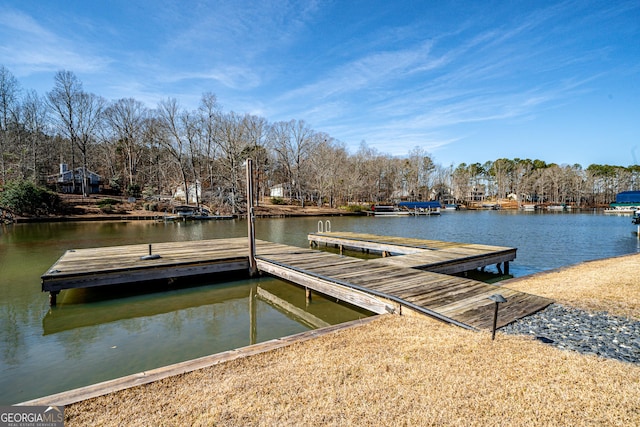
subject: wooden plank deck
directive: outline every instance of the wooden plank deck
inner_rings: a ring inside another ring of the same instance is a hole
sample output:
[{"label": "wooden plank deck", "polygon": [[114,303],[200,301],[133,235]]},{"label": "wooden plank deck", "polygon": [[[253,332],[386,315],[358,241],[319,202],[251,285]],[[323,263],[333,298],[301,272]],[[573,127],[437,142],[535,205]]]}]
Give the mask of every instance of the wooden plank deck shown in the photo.
[{"label": "wooden plank deck", "polygon": [[453,242],[448,242],[389,236],[378,236],[369,234],[346,232],[326,232],[322,233],[311,233],[307,236],[311,244],[337,245],[338,247],[372,251],[394,256],[386,256],[373,262],[386,265],[392,265],[419,269],[446,274],[453,274],[487,266],[504,264],[505,273],[508,273],[508,263],[516,258],[517,249],[506,247]]},{"label": "wooden plank deck", "polygon": [[173,277],[173,278],[248,269],[248,251],[246,238],[156,243],[152,243],[152,252],[161,258],[144,260],[140,258],[149,254],[149,245],[145,244],[68,250],[42,277],[42,291],[55,292],[65,289],[99,286],[154,280]]},{"label": "wooden plank deck", "polygon": [[[380,263],[375,260],[362,260],[309,249],[291,249],[286,253],[278,249],[279,244],[270,244],[268,253],[258,252],[257,262],[259,269],[330,295],[349,301],[348,290],[371,294],[368,309],[377,313],[395,311],[398,305],[462,326],[477,329],[491,329],[495,304],[487,298],[496,293],[502,294],[508,301],[500,305],[498,323],[499,327],[542,309],[552,302],[548,299],[469,279],[394,265]],[[338,290],[331,288],[331,284],[335,286]],[[322,285],[316,288],[318,281]]]}]

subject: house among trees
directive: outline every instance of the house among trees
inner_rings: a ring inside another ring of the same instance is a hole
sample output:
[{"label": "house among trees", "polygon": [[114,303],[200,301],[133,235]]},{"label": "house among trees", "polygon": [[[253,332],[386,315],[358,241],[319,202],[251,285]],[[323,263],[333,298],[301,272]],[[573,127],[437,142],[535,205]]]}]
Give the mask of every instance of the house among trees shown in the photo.
[{"label": "house among trees", "polygon": [[272,186],[270,189],[270,197],[283,198],[285,197],[285,192],[287,189],[285,185],[286,184],[279,184]]},{"label": "house among trees", "polygon": [[202,199],[202,192],[201,183],[198,179],[194,185],[193,183],[188,185],[188,199],[185,193],[184,184],[179,185],[173,195],[173,199],[184,201],[188,204],[191,203],[196,203]]},{"label": "house among trees", "polygon": [[[81,194],[85,187],[85,194],[95,194],[100,192],[100,187],[102,184],[102,177],[96,173],[89,170],[84,171],[83,167],[79,167],[72,171],[68,169],[67,164],[60,164],[59,173],[50,177],[49,182],[55,185],[57,191],[63,193],[74,193]],[[85,186],[83,187],[82,183],[86,176]]]},{"label": "house among trees", "polygon": [[483,201],[485,200],[485,194],[484,189],[474,186],[467,193],[465,200],[468,201],[472,202]]}]

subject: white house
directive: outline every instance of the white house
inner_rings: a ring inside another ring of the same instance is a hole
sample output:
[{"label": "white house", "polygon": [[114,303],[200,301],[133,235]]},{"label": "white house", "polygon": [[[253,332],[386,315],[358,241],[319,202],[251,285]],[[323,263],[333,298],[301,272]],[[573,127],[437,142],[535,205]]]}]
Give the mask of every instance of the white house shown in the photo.
[{"label": "white house", "polygon": [[270,197],[284,198],[285,194],[285,185],[283,184],[278,184],[270,188]]},{"label": "white house", "polygon": [[[177,200],[181,200],[187,203],[194,203],[198,200],[201,200],[202,194],[201,183],[198,179],[193,185],[193,183],[188,185],[188,200],[185,196],[184,184],[178,186],[172,197]],[[196,194],[198,199],[196,200]]]}]

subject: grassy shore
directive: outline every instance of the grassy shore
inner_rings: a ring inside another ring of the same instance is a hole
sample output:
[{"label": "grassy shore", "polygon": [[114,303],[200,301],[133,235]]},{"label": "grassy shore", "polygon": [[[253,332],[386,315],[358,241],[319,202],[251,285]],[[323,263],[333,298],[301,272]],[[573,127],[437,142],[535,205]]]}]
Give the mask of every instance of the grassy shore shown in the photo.
[{"label": "grassy shore", "polygon": [[[274,351],[234,361],[70,405],[65,410],[66,426],[107,425],[231,425],[493,425],[640,425],[640,366],[557,349],[526,337],[498,335],[492,342],[489,333],[472,332],[424,318],[389,315],[368,324]],[[640,254],[581,264],[554,272],[513,281],[506,286],[549,297],[564,304],[640,319],[640,277],[637,273]]]}]

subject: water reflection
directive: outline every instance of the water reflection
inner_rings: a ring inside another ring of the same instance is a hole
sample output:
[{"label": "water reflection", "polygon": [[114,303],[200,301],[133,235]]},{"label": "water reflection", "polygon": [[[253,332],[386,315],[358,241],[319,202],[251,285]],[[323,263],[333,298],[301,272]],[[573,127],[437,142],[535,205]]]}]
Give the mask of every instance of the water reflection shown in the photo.
[{"label": "water reflection", "polygon": [[[93,326],[128,319],[147,317],[163,313],[168,313],[204,305],[221,304],[227,301],[247,297],[249,284],[239,285],[235,283],[227,284],[223,283],[209,286],[203,285],[197,289],[192,288],[161,292],[150,298],[149,291],[150,285],[136,287],[140,294],[136,296],[124,297],[122,289],[104,288],[96,288],[74,289],[62,292],[60,301],[57,306],[51,307],[43,319],[43,334],[47,335],[80,327]],[[125,290],[130,293],[130,289]]]}]

